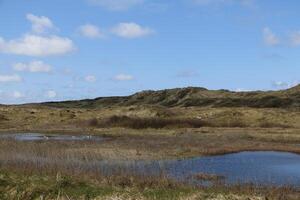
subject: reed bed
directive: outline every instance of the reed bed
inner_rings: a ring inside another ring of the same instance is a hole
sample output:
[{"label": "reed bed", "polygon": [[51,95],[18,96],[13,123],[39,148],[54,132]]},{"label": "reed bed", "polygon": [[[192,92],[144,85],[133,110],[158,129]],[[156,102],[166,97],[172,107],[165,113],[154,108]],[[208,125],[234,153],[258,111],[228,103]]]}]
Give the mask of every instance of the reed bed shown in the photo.
[{"label": "reed bed", "polygon": [[[74,142],[58,141],[20,142],[22,141],[6,140],[0,140],[0,190],[1,192],[1,184],[11,187],[20,187],[17,185],[22,183],[23,190],[27,191],[26,187],[31,187],[34,181],[39,180],[38,185],[44,184],[42,188],[36,186],[34,195],[43,195],[50,194],[51,197],[55,197],[63,191],[71,197],[75,198],[81,188],[93,188],[96,194],[108,187],[117,188],[121,188],[123,192],[131,190],[134,191],[128,195],[139,194],[145,199],[192,199],[189,197],[196,194],[195,199],[205,199],[203,194],[222,194],[229,195],[234,194],[245,195],[243,194],[265,196],[271,199],[298,199],[300,191],[294,188],[288,187],[268,187],[253,185],[240,185],[228,186],[216,181],[208,187],[192,185],[188,185],[188,182],[179,182],[167,176],[164,170],[165,166],[161,165],[157,162],[142,162],[129,160],[121,161],[113,160],[107,161],[99,154],[88,151],[74,151],[79,148],[97,148],[99,144],[97,142],[89,141]],[[1,175],[2,171],[8,172],[9,176],[16,176],[18,180],[27,177],[36,177],[27,179],[28,185],[24,185],[24,181],[7,179]],[[56,177],[52,188],[45,187],[51,182],[49,180],[42,182],[47,177]],[[30,199],[29,196],[34,194],[24,192],[21,199]],[[83,189],[82,194],[87,195],[90,193],[90,189]],[[215,179],[206,175],[201,175],[201,179]],[[180,191],[175,198],[176,191]],[[43,192],[43,188],[48,188]]]},{"label": "reed bed", "polygon": [[160,166],[156,165],[153,171],[154,164],[150,162],[143,162],[144,164],[139,163],[135,161],[122,161],[112,160],[108,161],[103,159],[101,155],[87,151],[76,151],[77,148],[97,148],[97,142],[60,142],[56,141],[38,142],[24,142],[9,140],[0,140],[0,145],[1,149],[0,154],[0,164],[1,168],[10,169],[21,169],[30,172],[37,172],[43,174],[48,174],[46,173],[54,174],[59,172],[66,174],[88,174],[95,177],[114,175],[142,175],[144,172],[150,176],[158,173]]}]

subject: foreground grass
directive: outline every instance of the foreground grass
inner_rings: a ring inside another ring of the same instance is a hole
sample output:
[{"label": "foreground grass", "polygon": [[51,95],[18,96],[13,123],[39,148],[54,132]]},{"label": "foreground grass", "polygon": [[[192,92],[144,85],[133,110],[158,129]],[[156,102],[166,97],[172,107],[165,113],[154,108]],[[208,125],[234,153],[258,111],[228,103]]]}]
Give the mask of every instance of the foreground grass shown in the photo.
[{"label": "foreground grass", "polygon": [[90,181],[82,181],[77,178],[65,177],[59,175],[55,176],[25,175],[18,173],[10,173],[2,171],[0,173],[0,199],[20,199],[24,200],[35,199],[181,199],[195,193],[195,189],[182,187],[182,188],[165,184],[162,180],[157,186],[142,185],[140,180],[134,183],[133,177],[115,177],[113,182],[108,182],[107,178],[101,182],[97,181],[94,182]]},{"label": "foreground grass", "polygon": [[26,175],[19,172],[11,172],[0,170],[0,200],[7,200],[18,199],[27,200],[42,199],[47,200],[92,199],[103,200],[116,199],[121,200],[125,199],[146,200],[192,200],[196,199],[225,200],[251,200],[280,199],[300,199],[299,191],[288,188],[261,188],[250,186],[237,186],[231,187],[219,186],[215,186],[208,188],[195,188],[181,185],[171,184],[167,182],[157,180],[156,185],[149,184],[133,177],[124,177],[114,178],[114,181],[107,182],[107,178],[100,180],[85,179],[76,177],[69,177],[58,175],[54,176],[48,175],[38,175],[30,174]]}]

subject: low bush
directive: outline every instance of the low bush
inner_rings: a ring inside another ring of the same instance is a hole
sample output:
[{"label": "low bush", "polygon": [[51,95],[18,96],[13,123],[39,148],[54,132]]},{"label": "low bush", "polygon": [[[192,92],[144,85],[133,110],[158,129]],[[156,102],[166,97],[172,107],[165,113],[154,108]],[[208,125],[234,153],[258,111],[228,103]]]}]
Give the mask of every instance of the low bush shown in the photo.
[{"label": "low bush", "polygon": [[286,124],[283,124],[271,122],[264,121],[265,122],[261,122],[259,125],[259,127],[264,128],[290,128],[292,127]]},{"label": "low bush", "polygon": [[251,127],[253,126],[261,128],[292,128],[289,125],[281,123],[270,122],[266,121],[260,122],[256,125],[250,124],[240,119],[218,120],[213,120],[207,121],[199,119],[183,118],[185,119],[172,118],[168,118],[154,117],[144,118],[124,116],[117,116],[115,115],[110,117],[101,119],[94,118],[80,124],[84,124],[90,127],[105,128],[117,127],[121,127],[135,129],[143,129],[152,128],[156,129],[169,128],[190,128],[213,127],[239,128]]},{"label": "low bush", "polygon": [[128,128],[137,129],[153,128],[157,129],[171,127],[193,128],[198,128],[209,125],[207,123],[207,122],[197,119],[170,119],[154,117],[150,118],[142,118],[123,116],[113,116],[108,118],[99,120],[95,119],[91,119],[88,124],[91,126],[99,127],[103,128],[110,127],[124,127]]}]

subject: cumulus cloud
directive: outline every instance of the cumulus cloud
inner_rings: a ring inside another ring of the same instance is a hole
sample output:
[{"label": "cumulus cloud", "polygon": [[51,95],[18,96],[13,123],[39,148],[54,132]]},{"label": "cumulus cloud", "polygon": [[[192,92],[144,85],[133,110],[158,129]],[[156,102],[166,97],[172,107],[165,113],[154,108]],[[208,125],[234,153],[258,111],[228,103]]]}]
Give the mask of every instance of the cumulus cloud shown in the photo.
[{"label": "cumulus cloud", "polygon": [[79,27],[79,32],[82,36],[90,38],[103,38],[104,36],[104,32],[103,34],[99,27],[96,26],[91,24],[86,24]]},{"label": "cumulus cloud", "polygon": [[289,37],[290,43],[291,45],[295,46],[299,46],[300,44],[300,31],[296,31],[292,33],[291,33]]},{"label": "cumulus cloud", "polygon": [[15,39],[7,41],[0,37],[0,52],[11,54],[30,56],[47,56],[62,55],[70,52],[74,50],[75,48],[73,43],[71,39],[55,36],[49,36],[45,37],[36,35],[28,34],[27,34],[22,37],[18,39]]},{"label": "cumulus cloud", "polygon": [[216,5],[233,4],[238,4],[242,6],[249,7],[253,7],[255,3],[255,1],[253,0],[191,0],[191,2],[195,5],[201,6]]},{"label": "cumulus cloud", "polygon": [[29,20],[32,24],[32,31],[36,33],[44,33],[47,29],[51,29],[55,27],[54,26],[51,20],[48,18],[44,16],[38,16],[31,14],[27,14],[26,16],[27,20]]},{"label": "cumulus cloud", "polygon": [[237,92],[247,92],[251,91],[251,90],[243,88],[236,88],[236,89],[232,91]]},{"label": "cumulus cloud", "polygon": [[265,44],[269,45],[270,46],[274,46],[280,44],[280,39],[275,35],[277,34],[274,34],[270,28],[266,27],[263,30],[263,37]]},{"label": "cumulus cloud", "polygon": [[22,80],[22,79],[19,75],[15,74],[13,75],[0,75],[0,82],[4,83],[5,82],[21,82]]},{"label": "cumulus cloud", "polygon": [[177,73],[177,77],[182,78],[187,78],[196,77],[200,74],[196,71],[194,70],[184,70],[186,71],[181,71]]},{"label": "cumulus cloud", "polygon": [[266,59],[274,61],[280,61],[285,59],[286,58],[282,55],[278,53],[267,53],[260,56],[264,59]]},{"label": "cumulus cloud", "polygon": [[286,89],[294,87],[298,85],[299,83],[299,81],[290,82],[280,81],[276,81],[272,83],[272,86],[277,89]]},{"label": "cumulus cloud", "polygon": [[204,5],[215,4],[224,3],[233,2],[230,0],[192,0],[193,3],[197,5]]},{"label": "cumulus cloud", "polygon": [[270,28],[266,27],[263,30],[263,37],[265,44],[269,45],[270,46],[275,46],[281,44],[287,46],[293,47],[297,47],[300,46],[300,31],[293,31],[288,35],[283,36],[285,37],[279,38]]},{"label": "cumulus cloud", "polygon": [[85,81],[90,82],[94,82],[98,79],[93,75],[89,75],[85,77]]},{"label": "cumulus cloud", "polygon": [[113,76],[113,80],[120,81],[129,81],[134,79],[135,78],[131,75],[125,74],[120,74],[116,75],[114,78]]},{"label": "cumulus cloud", "polygon": [[143,27],[140,25],[132,22],[130,23],[121,23],[116,26],[113,28],[112,29],[112,33],[120,37],[127,38],[129,39],[143,37],[154,33],[155,32],[151,29],[147,27]]},{"label": "cumulus cloud", "polygon": [[54,98],[58,95],[57,94],[54,90],[50,90],[46,92],[46,97],[49,98]]},{"label": "cumulus cloud", "polygon": [[39,72],[48,73],[52,71],[52,66],[49,65],[44,63],[43,61],[33,61],[29,63],[17,63],[13,65],[13,69],[16,71],[25,71],[34,73]]},{"label": "cumulus cloud", "polygon": [[[154,30],[151,29],[147,27],[144,27],[136,23],[131,22],[129,23],[120,23],[111,28],[107,29],[110,31],[106,31],[106,34],[112,34],[116,36],[124,38],[129,39],[144,37],[146,36],[154,33]],[[85,24],[87,25],[83,25],[78,28],[78,31],[82,36],[94,39],[97,38],[104,38],[105,36],[104,31],[101,31],[100,28],[94,25],[90,24]]]},{"label": "cumulus cloud", "polygon": [[116,11],[121,11],[128,10],[128,9],[141,4],[145,1],[143,0],[89,0],[89,2],[93,4],[109,10]]},{"label": "cumulus cloud", "polygon": [[287,88],[289,84],[285,82],[281,81],[277,81],[272,83],[273,87],[286,88]]},{"label": "cumulus cloud", "polygon": [[24,97],[24,93],[23,95],[22,93],[18,91],[14,91],[12,94],[13,99],[14,98],[18,98],[16,99]]}]

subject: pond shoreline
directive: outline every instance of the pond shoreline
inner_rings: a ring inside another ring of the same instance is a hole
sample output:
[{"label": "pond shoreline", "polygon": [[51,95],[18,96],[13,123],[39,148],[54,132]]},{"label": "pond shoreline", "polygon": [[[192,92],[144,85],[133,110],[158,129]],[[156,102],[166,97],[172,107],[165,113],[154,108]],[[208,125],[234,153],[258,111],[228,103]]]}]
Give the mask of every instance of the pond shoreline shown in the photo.
[{"label": "pond shoreline", "polygon": [[[76,136],[81,135],[88,135],[97,136],[105,138],[109,138],[110,142],[99,147],[100,149],[105,148],[105,150],[110,149],[112,158],[117,159],[147,160],[168,159],[180,159],[197,157],[202,156],[211,156],[224,155],[233,153],[237,153],[245,151],[276,151],[300,154],[300,140],[294,138],[298,137],[299,129],[264,129],[226,128],[222,129],[218,128],[186,129],[154,129],[136,130],[120,128],[113,128],[109,129],[105,129],[91,130],[87,129],[69,130],[33,130],[29,131],[25,130],[8,130],[0,129],[0,134],[11,133],[21,133],[32,132],[36,133],[72,135]],[[117,155],[113,153],[116,148],[125,152],[129,152],[122,155]],[[283,137],[286,141],[282,141]],[[144,146],[140,146],[141,142]]]}]

